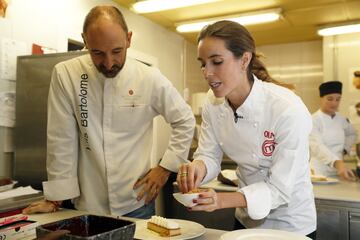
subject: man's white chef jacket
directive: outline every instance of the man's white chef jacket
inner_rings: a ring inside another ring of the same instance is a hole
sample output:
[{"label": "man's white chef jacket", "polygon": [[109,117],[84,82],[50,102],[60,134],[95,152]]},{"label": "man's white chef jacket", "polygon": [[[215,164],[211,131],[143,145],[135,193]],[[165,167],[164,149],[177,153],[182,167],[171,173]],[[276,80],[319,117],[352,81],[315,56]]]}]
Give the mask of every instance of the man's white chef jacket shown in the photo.
[{"label": "man's white chef jacket", "polygon": [[153,132],[153,118],[161,114],[167,122],[171,124],[172,130],[168,147],[160,163],[166,169],[176,172],[181,164],[187,162],[188,150],[192,140],[195,121],[191,110],[171,83],[156,69],[145,65],[133,59],[128,58],[123,68],[115,78],[105,78],[94,66],[88,54],[57,64],[53,72],[48,101],[48,124],[47,163],[48,181],[43,183],[45,197],[49,200],[57,200],[74,199],[76,209],[105,214],[122,215],[130,212],[144,205],[144,200],[138,202],[136,198],[140,189],[133,190],[133,186],[137,180],[147,174],[151,167],[151,155]]},{"label": "man's white chef jacket", "polygon": [[356,131],[349,121],[339,113],[337,113],[333,116],[323,113],[320,109],[312,115],[313,123],[313,128],[310,140],[311,154],[311,164],[317,175],[333,176],[337,174],[336,170],[333,166],[336,160],[343,160],[343,151],[345,150],[350,153],[352,145],[356,142],[357,136]]},{"label": "man's white chef jacket", "polygon": [[221,169],[220,168],[223,152],[231,159],[237,163],[237,174],[240,180],[239,192],[244,193],[247,203],[247,210],[237,208],[235,217],[247,227],[278,229],[305,234],[313,232],[316,228],[316,214],[309,167],[309,150],[308,139],[312,125],[310,114],[300,98],[289,90],[271,83],[263,82],[255,78],[250,94],[245,101],[236,111],[239,118],[236,124],[234,120],[234,113],[227,100],[215,98],[212,92],[208,91],[208,98],[205,104],[202,115],[203,119],[198,149],[193,158],[205,161],[208,173],[202,182],[207,182],[217,176]]}]

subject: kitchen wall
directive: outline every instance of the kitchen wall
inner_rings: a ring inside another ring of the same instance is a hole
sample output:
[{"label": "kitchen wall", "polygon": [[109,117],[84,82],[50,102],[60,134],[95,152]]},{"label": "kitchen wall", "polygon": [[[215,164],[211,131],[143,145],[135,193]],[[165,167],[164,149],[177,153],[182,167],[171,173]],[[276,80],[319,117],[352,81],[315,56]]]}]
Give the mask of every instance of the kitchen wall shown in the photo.
[{"label": "kitchen wall", "polygon": [[185,44],[186,53],[185,70],[186,75],[185,80],[185,84],[186,88],[188,88],[190,93],[190,97],[193,93],[202,92],[207,92],[209,88],[207,82],[205,81],[201,72],[200,66],[200,62],[197,61],[197,47],[196,45],[187,43],[188,44]]},{"label": "kitchen wall", "polygon": [[360,71],[360,33],[352,33],[354,34],[349,34],[334,36],[329,36],[324,38],[323,50],[324,68],[324,81],[337,80],[341,81],[343,84],[343,92],[340,107],[340,112],[347,117],[356,128],[360,135],[360,116],[356,112],[354,105],[360,102],[360,89],[356,89],[353,85],[354,71]]},{"label": "kitchen wall", "polygon": [[258,46],[257,51],[265,56],[262,60],[267,67],[269,72],[275,79],[285,83],[290,83],[295,85],[295,91],[302,99],[311,113],[315,111],[319,108],[319,96],[318,87],[323,80],[323,68],[322,63],[323,59],[322,54],[322,41],[311,41],[307,42],[302,42],[286,44],[270,45]]},{"label": "kitchen wall", "polygon": [[[59,1],[39,0],[8,0],[9,4],[5,18],[0,18],[0,41],[3,39],[11,39],[26,44],[26,50],[27,54],[31,54],[31,47],[33,43],[61,52],[67,51],[67,43],[69,38],[78,41],[82,42],[81,36],[83,19],[88,11],[95,5],[118,5],[110,0],[63,0]],[[188,50],[184,45],[191,46],[179,35],[169,31],[146,19],[123,8],[118,6],[122,11],[133,34],[131,49],[135,52],[155,60],[157,66],[165,76],[169,78],[181,94],[184,87],[184,56]],[[164,122],[160,120],[156,123],[159,126],[156,131],[157,145],[155,157],[160,157],[167,145],[167,140],[169,137],[169,128],[164,126]],[[1,150],[5,143],[6,139],[5,135],[9,135],[7,129],[0,128],[0,175],[9,175],[10,164],[11,158]],[[16,82],[0,79],[0,91],[14,91]]]}]

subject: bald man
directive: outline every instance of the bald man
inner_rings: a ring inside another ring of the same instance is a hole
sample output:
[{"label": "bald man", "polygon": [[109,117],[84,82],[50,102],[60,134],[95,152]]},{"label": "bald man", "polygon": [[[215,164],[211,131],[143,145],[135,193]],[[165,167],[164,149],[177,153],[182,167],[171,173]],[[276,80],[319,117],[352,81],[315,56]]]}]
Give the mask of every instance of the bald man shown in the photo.
[{"label": "bald man", "polygon": [[[48,181],[43,182],[45,200],[31,205],[22,212],[26,214],[37,212],[51,212],[57,210],[63,200],[72,199],[76,209],[98,214],[107,214],[132,217],[147,218],[155,214],[154,200],[172,172],[177,172],[179,166],[187,161],[188,152],[193,135],[195,121],[190,108],[170,82],[158,70],[126,56],[127,50],[130,46],[132,34],[119,10],[112,6],[97,6],[87,14],[83,27],[83,38],[89,54],[57,64],[53,71],[48,100],[47,161]],[[171,137],[164,155],[158,165],[153,168],[151,161],[153,118],[161,114],[172,127]]]}]

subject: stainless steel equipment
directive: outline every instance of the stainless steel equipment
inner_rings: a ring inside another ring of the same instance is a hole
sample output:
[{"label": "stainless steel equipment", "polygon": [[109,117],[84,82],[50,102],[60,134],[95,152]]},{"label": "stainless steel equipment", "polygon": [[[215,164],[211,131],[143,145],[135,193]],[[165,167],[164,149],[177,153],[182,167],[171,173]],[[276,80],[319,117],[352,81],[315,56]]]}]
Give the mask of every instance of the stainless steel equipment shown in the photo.
[{"label": "stainless steel equipment", "polygon": [[38,190],[42,188],[41,182],[47,179],[46,170],[46,137],[47,115],[47,99],[52,70],[55,65],[60,62],[87,53],[81,50],[77,52],[73,52],[52,54],[25,56],[18,57],[17,64],[16,101],[16,110],[15,145],[15,154],[13,174],[13,178],[18,181],[22,185],[30,185]]}]

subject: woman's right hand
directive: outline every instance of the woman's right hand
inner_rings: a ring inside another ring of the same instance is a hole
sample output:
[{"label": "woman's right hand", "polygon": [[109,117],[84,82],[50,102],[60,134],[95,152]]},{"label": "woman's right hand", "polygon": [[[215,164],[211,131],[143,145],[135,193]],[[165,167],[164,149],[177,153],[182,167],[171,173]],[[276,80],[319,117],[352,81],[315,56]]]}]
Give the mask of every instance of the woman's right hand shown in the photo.
[{"label": "woman's right hand", "polygon": [[194,160],[193,162],[186,164],[181,165],[181,166],[177,175],[177,180],[178,186],[180,191],[184,193],[188,192],[193,189],[198,188],[198,187],[205,176],[206,174],[206,167],[203,161],[199,160]]},{"label": "woman's right hand", "polygon": [[42,213],[46,213],[53,212],[57,211],[60,205],[61,205],[61,201],[59,202],[55,202],[46,200],[42,200],[37,202],[32,203],[21,212],[24,214]]},{"label": "woman's right hand", "polygon": [[354,173],[353,173],[351,169],[348,169],[345,165],[343,160],[336,160],[334,164],[334,166],[337,170],[337,173],[340,178],[349,181],[356,181],[356,177]]}]

